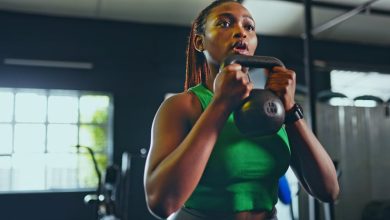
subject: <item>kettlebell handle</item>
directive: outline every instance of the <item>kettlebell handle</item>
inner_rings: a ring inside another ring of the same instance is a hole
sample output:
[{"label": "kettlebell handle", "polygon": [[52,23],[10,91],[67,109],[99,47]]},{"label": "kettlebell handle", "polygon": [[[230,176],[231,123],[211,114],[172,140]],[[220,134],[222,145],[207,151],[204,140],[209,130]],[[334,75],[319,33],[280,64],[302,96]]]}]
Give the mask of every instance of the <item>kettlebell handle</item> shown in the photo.
[{"label": "kettlebell handle", "polygon": [[226,66],[235,63],[237,63],[241,65],[246,67],[263,68],[271,69],[276,66],[280,66],[284,67],[284,66],[283,62],[278,59],[274,57],[266,56],[254,56],[242,55],[234,54],[236,55],[231,55],[225,58],[224,63],[223,61],[223,66]]}]

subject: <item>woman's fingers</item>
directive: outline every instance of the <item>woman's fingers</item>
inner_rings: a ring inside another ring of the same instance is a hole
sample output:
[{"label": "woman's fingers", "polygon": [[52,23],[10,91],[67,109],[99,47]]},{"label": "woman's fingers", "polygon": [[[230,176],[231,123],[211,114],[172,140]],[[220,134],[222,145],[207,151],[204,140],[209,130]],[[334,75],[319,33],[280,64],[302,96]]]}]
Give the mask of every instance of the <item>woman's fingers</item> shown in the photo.
[{"label": "woman's fingers", "polygon": [[294,98],[295,100],[296,77],[296,73],[294,71],[287,69],[283,67],[275,67],[271,70],[273,71],[268,72],[268,76],[265,88],[270,90],[276,93],[276,95],[280,97],[282,100],[286,109],[288,109],[295,103]]},{"label": "woman's fingers", "polygon": [[231,64],[224,67],[215,79],[214,84],[214,92],[216,97],[228,103],[233,106],[238,106],[242,101],[244,99],[249,96],[250,92],[253,88],[253,83],[251,83],[248,75],[240,64]]}]

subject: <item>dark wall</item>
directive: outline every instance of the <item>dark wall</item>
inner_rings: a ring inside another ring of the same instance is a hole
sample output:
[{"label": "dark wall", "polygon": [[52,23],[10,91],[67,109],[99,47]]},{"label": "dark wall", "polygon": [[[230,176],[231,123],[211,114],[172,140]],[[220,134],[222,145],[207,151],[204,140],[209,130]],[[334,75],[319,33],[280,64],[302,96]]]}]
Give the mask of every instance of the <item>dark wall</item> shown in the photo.
[{"label": "dark wall", "polygon": [[[4,194],[0,196],[1,215],[0,219],[15,220],[35,219],[44,220],[63,220],[78,219],[82,220],[95,219],[96,215],[94,211],[96,207],[92,206],[88,207],[83,204],[83,199],[87,192],[63,192],[59,193],[40,193],[18,194]],[[83,209],[80,207],[86,207]]]},{"label": "dark wall", "polygon": [[[33,67],[11,66],[0,63],[0,87],[10,87],[87,90],[111,92],[114,97],[114,162],[119,163],[122,151],[129,151],[134,155],[139,155],[139,148],[148,148],[150,129],[154,114],[163,99],[165,93],[182,91],[185,68],[185,49],[189,28],[183,27],[164,26],[68,18],[59,18],[29,15],[6,12],[0,12],[0,60],[11,58],[92,62],[95,67],[91,70],[83,70]],[[0,195],[0,204],[2,215],[12,217],[6,219],[27,219],[35,211],[39,211],[40,219],[93,219],[93,213],[81,201],[83,193],[38,193],[30,194]],[[375,46],[348,44],[329,42],[316,42],[314,48],[316,59],[339,63],[358,64],[371,67],[386,66],[389,59],[389,48]],[[298,83],[304,85],[303,60],[302,44],[301,39],[261,36],[257,54],[275,56],[284,61],[287,66],[296,70],[298,77]],[[144,159],[137,156],[133,161],[129,211],[131,219],[153,219],[146,209],[142,185]],[[320,71],[319,88],[329,87],[329,77],[326,71]]]}]

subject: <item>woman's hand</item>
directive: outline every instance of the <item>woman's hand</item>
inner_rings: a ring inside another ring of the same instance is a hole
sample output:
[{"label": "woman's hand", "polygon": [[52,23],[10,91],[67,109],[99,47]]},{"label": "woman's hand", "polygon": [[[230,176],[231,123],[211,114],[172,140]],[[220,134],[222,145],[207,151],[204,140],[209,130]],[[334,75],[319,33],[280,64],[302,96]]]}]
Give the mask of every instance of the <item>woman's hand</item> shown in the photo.
[{"label": "woman's hand", "polygon": [[277,94],[276,95],[280,97],[284,105],[285,110],[287,111],[292,108],[295,103],[294,98],[295,98],[296,80],[296,74],[294,71],[287,69],[284,67],[278,67],[278,66],[273,68],[271,72],[269,71],[265,71],[267,76],[267,80],[266,83],[265,88],[270,90]]},{"label": "woman's hand", "polygon": [[239,64],[231,64],[224,67],[217,75],[214,81],[213,89],[214,91],[214,101],[220,101],[227,104],[228,108],[232,110],[236,109],[242,102],[242,100],[248,97],[250,93],[253,88],[253,83],[249,81],[249,78],[246,70]]}]

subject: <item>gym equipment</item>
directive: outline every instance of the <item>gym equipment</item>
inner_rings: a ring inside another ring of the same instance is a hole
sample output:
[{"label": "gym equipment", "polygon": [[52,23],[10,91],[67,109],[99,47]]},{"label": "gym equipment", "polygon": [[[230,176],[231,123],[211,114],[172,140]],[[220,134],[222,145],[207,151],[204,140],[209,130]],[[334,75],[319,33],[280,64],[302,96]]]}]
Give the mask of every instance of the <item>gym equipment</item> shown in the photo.
[{"label": "gym equipment", "polygon": [[[128,152],[123,152],[121,164],[121,168],[114,164],[107,167],[105,173],[104,180],[99,179],[98,190],[97,188],[96,194],[90,194],[85,196],[84,199],[85,204],[92,205],[96,208],[97,220],[128,220],[128,215],[127,211],[128,207],[129,187],[129,181],[131,160],[131,156]],[[91,148],[89,151],[92,158],[94,158],[94,154]]]},{"label": "gym equipment", "polygon": [[[285,118],[285,112],[283,104],[279,97],[271,91],[266,89],[253,89],[248,98],[246,98],[240,108],[234,111],[234,122],[242,134],[249,136],[262,136],[275,134],[283,125]],[[232,55],[226,58],[223,63],[223,66],[229,65],[235,63],[237,63],[245,67],[263,68],[270,69],[276,66],[284,66],[284,64],[278,59],[274,57],[262,56]]]},{"label": "gym equipment", "polygon": [[133,157],[139,156],[143,158],[146,157],[147,151],[146,149],[142,148],[139,155],[132,155],[127,152],[123,152],[122,155],[121,166],[114,164],[108,166],[103,179],[101,179],[102,176],[97,166],[97,165],[93,150],[89,147],[82,146],[87,149],[92,159],[98,179],[98,186],[95,194],[89,194],[84,197],[85,204],[96,207],[96,218],[99,220],[129,220],[128,206],[129,206],[130,181],[131,161]]},{"label": "gym equipment", "polygon": [[[98,182],[97,187],[95,194],[89,194],[84,197],[84,203],[88,205],[92,206],[96,208],[96,218],[99,220],[119,220],[121,216],[122,212],[121,207],[121,201],[118,196],[119,190],[119,186],[124,180],[122,179],[127,178],[119,173],[119,168],[117,165],[113,164],[107,167],[105,172],[104,179],[102,179],[103,176],[99,170],[98,165],[96,161],[95,154],[91,147],[77,145],[76,148],[84,148],[87,150],[91,157],[97,177]],[[126,152],[122,156],[122,161],[124,156]],[[127,158],[129,160],[131,159]],[[123,170],[123,164],[122,167]]]}]

